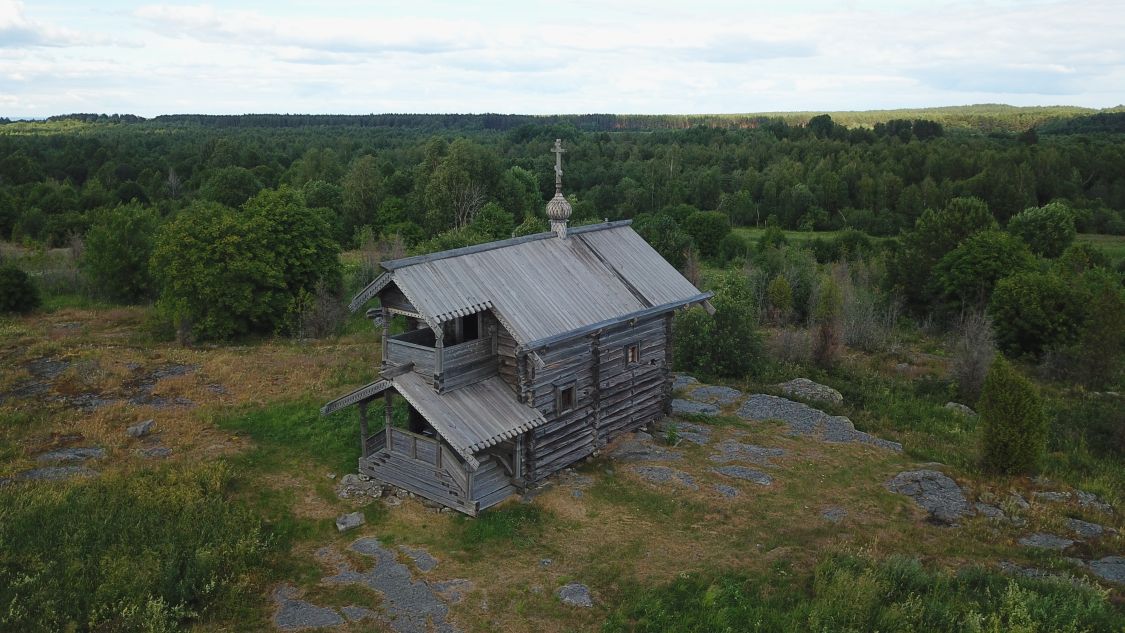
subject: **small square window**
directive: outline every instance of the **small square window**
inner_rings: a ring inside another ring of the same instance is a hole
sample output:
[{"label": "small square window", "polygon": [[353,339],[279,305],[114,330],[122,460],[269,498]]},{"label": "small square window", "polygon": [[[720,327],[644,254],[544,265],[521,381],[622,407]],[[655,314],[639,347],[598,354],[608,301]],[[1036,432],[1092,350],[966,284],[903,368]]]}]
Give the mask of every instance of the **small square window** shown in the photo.
[{"label": "small square window", "polygon": [[558,396],[557,409],[558,413],[562,413],[570,411],[575,408],[576,398],[575,386],[571,385],[571,386],[560,388],[558,391]]},{"label": "small square window", "polygon": [[639,344],[631,344],[625,347],[625,360],[627,365],[630,365],[639,363]]}]

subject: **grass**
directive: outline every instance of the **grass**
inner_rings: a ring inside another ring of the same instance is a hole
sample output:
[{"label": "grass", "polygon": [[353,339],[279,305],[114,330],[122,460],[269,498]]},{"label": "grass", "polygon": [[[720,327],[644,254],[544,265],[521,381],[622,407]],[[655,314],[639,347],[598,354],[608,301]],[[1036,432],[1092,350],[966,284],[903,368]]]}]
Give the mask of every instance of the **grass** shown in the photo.
[{"label": "grass", "polygon": [[[219,428],[246,434],[258,445],[258,449],[242,456],[242,460],[246,465],[266,470],[279,470],[290,466],[294,459],[315,461],[338,472],[348,472],[354,469],[359,456],[358,431],[358,410],[352,407],[323,418],[319,412],[320,402],[307,399],[273,403],[263,407],[247,407],[219,416],[215,421]],[[381,429],[381,419],[371,419],[369,432]]]},{"label": "grass", "polygon": [[1125,260],[1125,235],[1083,234],[1078,234],[1076,241],[1086,243],[1101,249],[1110,259],[1115,264]]},{"label": "grass", "polygon": [[473,519],[458,515],[455,539],[459,548],[472,551],[494,546],[517,547],[535,544],[549,518],[548,513],[536,506],[523,504],[512,504],[504,507],[488,510]]},{"label": "grass", "polygon": [[1096,588],[1063,580],[1015,578],[977,568],[953,572],[927,569],[914,559],[895,557],[880,560],[861,555],[839,554],[822,560],[812,575],[794,574],[784,565],[775,566],[766,576],[751,577],[741,574],[688,574],[655,589],[636,585],[622,592],[619,605],[610,615],[602,631],[608,632],[813,631],[916,631],[962,633],[1009,631],[1027,633],[1054,631],[1116,631],[1125,625],[1125,616],[1110,605]]}]

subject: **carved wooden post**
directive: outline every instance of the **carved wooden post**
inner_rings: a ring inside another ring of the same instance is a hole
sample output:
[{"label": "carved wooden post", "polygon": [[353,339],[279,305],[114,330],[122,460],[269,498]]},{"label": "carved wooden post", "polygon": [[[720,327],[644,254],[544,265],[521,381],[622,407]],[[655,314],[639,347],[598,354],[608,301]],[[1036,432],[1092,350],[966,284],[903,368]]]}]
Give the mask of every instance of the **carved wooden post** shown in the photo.
[{"label": "carved wooden post", "polygon": [[392,447],[392,434],[391,429],[393,425],[393,389],[388,389],[383,392],[384,402],[384,428],[386,449],[390,454]]},{"label": "carved wooden post", "polygon": [[367,414],[367,410],[368,402],[364,401],[359,403],[360,431],[361,457],[365,458],[368,457],[367,442],[368,435]]},{"label": "carved wooden post", "polygon": [[390,326],[391,314],[388,309],[382,307],[382,318],[383,322],[382,329],[381,352],[381,366],[385,367],[387,364],[387,357],[389,342],[388,343]]}]

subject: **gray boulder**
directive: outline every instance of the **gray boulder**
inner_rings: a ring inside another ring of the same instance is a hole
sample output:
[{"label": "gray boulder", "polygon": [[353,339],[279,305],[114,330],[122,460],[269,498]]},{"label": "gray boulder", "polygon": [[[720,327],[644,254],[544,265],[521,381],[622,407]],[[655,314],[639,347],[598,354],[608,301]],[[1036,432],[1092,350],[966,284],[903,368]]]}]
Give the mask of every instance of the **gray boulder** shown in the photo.
[{"label": "gray boulder", "polygon": [[768,486],[772,484],[772,476],[764,472],[741,466],[726,466],[711,469],[716,473],[726,476],[753,482],[759,485]]},{"label": "gray boulder", "polygon": [[1000,508],[989,504],[979,502],[973,505],[977,513],[991,519],[1004,519],[1006,515],[1004,513]]},{"label": "gray boulder", "polygon": [[738,401],[744,396],[740,390],[725,386],[719,386],[705,385],[691,390],[690,397],[692,400],[720,405],[724,406],[732,404]]},{"label": "gray boulder", "polygon": [[671,403],[671,410],[673,415],[690,415],[713,416],[718,415],[720,411],[719,407],[713,404],[702,403],[689,400],[679,399],[673,399]]},{"label": "gray boulder", "polygon": [[1073,540],[1045,533],[1035,533],[1019,539],[1018,543],[1023,546],[1043,549],[1060,550],[1065,550],[1076,542]]},{"label": "gray boulder", "polygon": [[776,387],[789,396],[807,400],[821,401],[836,405],[842,404],[844,398],[840,392],[828,386],[820,384],[806,378],[798,378],[776,385]]},{"label": "gray boulder", "polygon": [[273,598],[277,606],[273,619],[274,626],[281,630],[298,630],[303,629],[336,626],[344,624],[344,619],[333,609],[314,605],[308,602],[296,599],[297,591],[295,587],[289,586],[283,586],[275,590]]},{"label": "gray boulder", "polygon": [[1040,491],[1031,493],[1034,500],[1061,503],[1066,502],[1070,500],[1072,496],[1070,492]]},{"label": "gray boulder", "polygon": [[938,471],[930,470],[920,470],[901,472],[886,483],[885,487],[892,492],[908,496],[929,513],[930,520],[938,524],[954,525],[962,518],[972,514],[972,510],[963,492],[953,479]]},{"label": "gray boulder", "polygon": [[840,416],[830,416],[824,412],[804,404],[779,397],[763,394],[755,394],[748,397],[736,413],[741,419],[755,421],[777,420],[787,424],[791,435],[816,437],[826,442],[843,443],[862,443],[877,446],[898,452],[902,450],[901,444],[875,437],[865,432],[856,430],[853,424],[848,418]]},{"label": "gray boulder", "polygon": [[141,438],[150,434],[155,425],[155,421],[152,418],[130,426],[126,430],[127,435],[136,438]]},{"label": "gray boulder", "polygon": [[172,453],[171,448],[156,446],[158,447],[151,447],[140,449],[136,452],[141,456],[150,459],[160,459],[169,457]]},{"label": "gray boulder", "polygon": [[977,415],[976,411],[965,405],[960,403],[949,401],[944,406],[945,408],[961,415],[969,417],[973,417]]},{"label": "gray boulder", "polygon": [[1076,491],[1076,495],[1080,506],[1084,508],[1096,510],[1105,513],[1112,513],[1112,507],[1094,494],[1082,491]]},{"label": "gray boulder", "polygon": [[638,466],[633,469],[641,478],[652,483],[663,484],[674,481],[684,486],[693,490],[698,489],[693,477],[687,473],[667,467],[661,466]]},{"label": "gray boulder", "polygon": [[586,608],[592,607],[593,603],[589,589],[586,585],[578,583],[570,583],[559,588],[556,593],[557,596],[562,603],[571,606]]},{"label": "gray boulder", "polygon": [[674,431],[676,436],[681,439],[700,445],[705,445],[710,443],[712,430],[710,427],[685,421],[668,418],[664,418],[654,424],[654,428],[661,433],[666,433],[670,431]]},{"label": "gray boulder", "polygon": [[840,523],[848,514],[845,508],[832,506],[824,509],[821,513],[822,517],[832,523]]},{"label": "gray boulder", "polygon": [[1089,566],[1092,572],[1101,578],[1108,581],[1121,584],[1125,584],[1125,557],[1119,556],[1110,556],[1094,561],[1090,561]]},{"label": "gray boulder", "polygon": [[722,484],[714,484],[713,489],[725,498],[733,498],[739,495],[738,489],[728,485]]},{"label": "gray boulder", "polygon": [[717,462],[744,461],[768,466],[770,458],[783,456],[785,452],[782,448],[765,447],[741,443],[735,440],[726,440],[715,446],[720,452],[710,456],[709,460]]},{"label": "gray boulder", "polygon": [[365,517],[362,512],[354,512],[342,515],[335,520],[336,527],[339,532],[344,532],[359,527],[365,523]]},{"label": "gray boulder", "polygon": [[19,473],[15,478],[26,481],[56,481],[69,479],[75,477],[89,477],[97,475],[97,472],[81,465],[67,465],[63,466],[50,466],[42,467]]},{"label": "gray boulder", "polygon": [[100,459],[104,458],[106,453],[105,449],[98,447],[74,447],[59,449],[37,456],[37,461],[41,463],[52,463],[63,462],[84,461],[92,459]]},{"label": "gray boulder", "polygon": [[1106,529],[1104,526],[1094,523],[1072,518],[1066,520],[1067,527],[1073,532],[1082,538],[1087,539],[1095,539],[1100,537],[1105,533]]},{"label": "gray boulder", "polygon": [[701,384],[695,377],[685,374],[676,374],[673,383],[673,389],[678,390],[685,389],[693,385]]}]

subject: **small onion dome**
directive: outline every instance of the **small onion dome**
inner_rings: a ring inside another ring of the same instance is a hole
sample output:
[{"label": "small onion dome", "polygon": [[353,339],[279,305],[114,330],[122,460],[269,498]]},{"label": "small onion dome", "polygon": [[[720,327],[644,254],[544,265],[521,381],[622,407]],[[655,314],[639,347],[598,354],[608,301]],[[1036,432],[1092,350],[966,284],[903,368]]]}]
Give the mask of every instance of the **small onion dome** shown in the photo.
[{"label": "small onion dome", "polygon": [[566,221],[571,216],[572,208],[570,204],[562,194],[561,192],[556,192],[553,198],[546,204],[546,213],[549,219],[555,221]]}]

